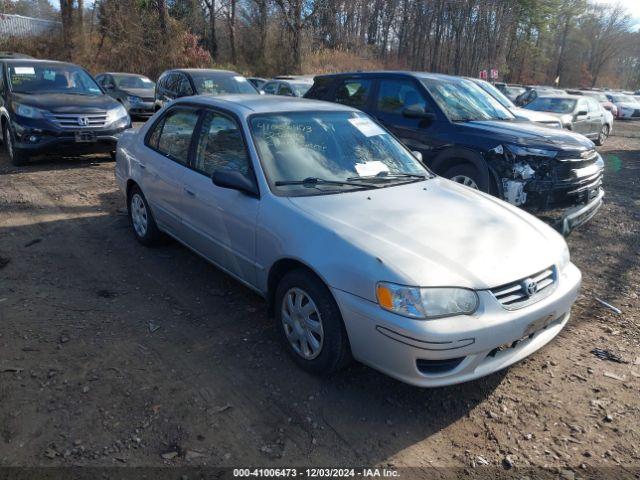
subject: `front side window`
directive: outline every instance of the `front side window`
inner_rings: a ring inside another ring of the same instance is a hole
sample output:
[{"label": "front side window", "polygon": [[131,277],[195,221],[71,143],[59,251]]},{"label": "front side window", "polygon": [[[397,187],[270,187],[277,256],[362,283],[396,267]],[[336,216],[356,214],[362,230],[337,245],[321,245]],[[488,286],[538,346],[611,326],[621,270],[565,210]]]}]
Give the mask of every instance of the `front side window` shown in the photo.
[{"label": "front side window", "polygon": [[281,83],[279,88],[278,95],[285,96],[294,96],[293,90],[292,90],[290,86],[285,83]]},{"label": "front side window", "polygon": [[287,196],[316,195],[341,192],[364,188],[375,188],[422,180],[429,174],[425,167],[398,142],[394,137],[364,114],[348,111],[331,111],[327,112],[296,112],[277,114],[258,114],[249,118],[252,137],[260,158],[262,166],[275,194]]},{"label": "front side window", "polygon": [[426,101],[421,93],[411,81],[407,80],[381,80],[380,83],[377,104],[377,110],[381,112],[393,114],[401,114],[405,108],[414,107],[419,107],[426,111]]},{"label": "front side window", "polygon": [[451,121],[456,122],[491,120],[511,120],[515,118],[501,103],[473,82],[469,80],[443,80],[431,78],[423,78],[422,82],[440,108]]},{"label": "front side window", "polygon": [[189,150],[193,134],[198,118],[198,114],[195,110],[176,108],[168,112],[154,127],[154,129],[148,138],[148,145],[163,154],[182,164],[187,165]]},{"label": "front side window", "polygon": [[8,65],[9,86],[14,93],[57,93],[87,95],[101,95],[102,91],[90,75],[82,69],[73,65],[60,64],[32,63],[22,62]]},{"label": "front side window", "polygon": [[249,171],[249,158],[240,128],[234,120],[222,114],[212,111],[205,113],[201,127],[194,165],[195,169],[210,177],[216,170],[229,170],[238,171],[246,175]]},{"label": "front side window", "polygon": [[372,84],[372,80],[362,79],[350,80],[344,81],[337,87],[335,95],[335,102],[357,108],[362,108],[366,106],[370,95]]},{"label": "front side window", "polygon": [[220,95],[225,94],[256,94],[257,90],[252,85],[246,78],[240,75],[234,75],[211,72],[195,72],[191,74],[196,90],[198,94]]},{"label": "front side window", "polygon": [[263,91],[268,94],[276,94],[277,84],[276,82],[268,82],[270,83],[266,83],[263,88]]}]

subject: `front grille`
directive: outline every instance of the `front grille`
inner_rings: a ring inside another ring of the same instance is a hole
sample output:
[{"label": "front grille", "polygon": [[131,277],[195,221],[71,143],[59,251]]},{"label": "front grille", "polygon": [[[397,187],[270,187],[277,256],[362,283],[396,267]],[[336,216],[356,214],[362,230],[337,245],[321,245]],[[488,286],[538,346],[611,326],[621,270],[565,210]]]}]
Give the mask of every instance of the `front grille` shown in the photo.
[{"label": "front grille", "polygon": [[107,122],[107,111],[100,111],[102,112],[85,113],[72,113],[68,114],[56,113],[51,113],[47,115],[47,119],[55,125],[61,128],[76,129],[97,128],[104,127]]},{"label": "front grille", "polygon": [[[529,277],[504,285],[489,290],[504,308],[509,310],[513,310],[525,307],[545,298],[551,294],[555,289],[557,282],[557,277],[555,267],[550,267]],[[531,287],[532,283],[536,285],[536,288]]]}]

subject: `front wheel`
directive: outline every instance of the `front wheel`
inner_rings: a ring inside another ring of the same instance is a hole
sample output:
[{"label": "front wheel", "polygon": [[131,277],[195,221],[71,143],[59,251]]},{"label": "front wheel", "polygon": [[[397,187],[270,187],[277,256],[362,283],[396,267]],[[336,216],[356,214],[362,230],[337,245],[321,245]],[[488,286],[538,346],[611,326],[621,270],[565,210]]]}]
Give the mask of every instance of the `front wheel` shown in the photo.
[{"label": "front wheel", "polygon": [[453,166],[444,172],[443,176],[453,181],[474,189],[480,190],[484,192],[488,192],[489,186],[488,171],[484,172],[481,172],[478,167],[470,163],[466,163]]},{"label": "front wheel", "polygon": [[331,293],[321,280],[310,272],[301,269],[288,272],[280,282],[276,291],[275,305],[277,326],[283,343],[297,365],[310,373],[326,375],[336,372],[347,365],[351,359],[349,343],[340,311]]},{"label": "front wheel", "polygon": [[606,125],[603,125],[597,139],[595,140],[596,145],[600,146],[604,144],[605,140],[608,138],[610,129],[609,130],[609,126],[605,124]]},{"label": "front wheel", "polygon": [[16,166],[21,166],[26,164],[29,158],[27,154],[21,150],[17,149],[15,146],[14,138],[8,125],[5,125],[3,129],[3,141],[5,145],[7,153],[12,164]]}]

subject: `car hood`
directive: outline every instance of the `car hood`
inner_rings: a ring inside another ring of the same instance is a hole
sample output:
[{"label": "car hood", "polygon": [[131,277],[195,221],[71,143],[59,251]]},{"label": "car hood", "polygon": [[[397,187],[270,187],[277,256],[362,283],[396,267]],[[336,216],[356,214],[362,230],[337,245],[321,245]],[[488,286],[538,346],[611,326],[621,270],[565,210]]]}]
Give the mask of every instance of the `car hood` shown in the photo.
[{"label": "car hood", "polygon": [[[349,242],[384,265],[386,277],[377,279],[419,286],[457,286],[478,289],[485,289],[498,286],[532,275],[554,264],[559,260],[564,241],[558,233],[531,215],[495,198],[442,178],[438,177],[427,181],[385,188],[340,194],[289,198],[290,202],[303,211],[309,221],[318,222],[342,239]],[[327,254],[331,256],[335,244]]]},{"label": "car hood", "polygon": [[56,113],[88,113],[105,110],[117,107],[119,103],[109,96],[104,94],[98,95],[82,95],[51,93],[41,94],[14,94],[12,99],[16,102]]},{"label": "car hood", "polygon": [[534,122],[557,122],[558,118],[556,116],[548,114],[548,113],[531,110],[526,109],[518,107],[513,107],[509,110],[516,116]]},{"label": "car hood", "polygon": [[471,121],[461,124],[468,132],[495,139],[496,145],[502,143],[510,143],[522,146],[556,150],[585,150],[594,148],[593,142],[585,137],[567,130],[553,129],[540,125],[517,122],[490,120],[486,121]]},{"label": "car hood", "polygon": [[120,90],[124,93],[128,95],[137,96],[143,98],[153,98],[155,94],[154,88],[147,89],[143,88],[121,88]]}]

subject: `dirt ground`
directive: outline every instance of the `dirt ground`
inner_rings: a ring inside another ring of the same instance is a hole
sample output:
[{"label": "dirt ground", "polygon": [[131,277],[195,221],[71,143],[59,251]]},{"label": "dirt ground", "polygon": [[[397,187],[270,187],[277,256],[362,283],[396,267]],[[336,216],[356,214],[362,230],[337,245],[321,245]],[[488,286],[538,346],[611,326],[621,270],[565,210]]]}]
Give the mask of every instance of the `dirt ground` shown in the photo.
[{"label": "dirt ground", "polygon": [[[600,149],[606,159],[606,203],[594,220],[569,236],[572,259],[584,273],[583,289],[568,327],[549,346],[507,370],[467,384],[430,390],[410,387],[358,364],[331,378],[314,378],[295,367],[278,343],[273,323],[259,297],[175,242],[151,250],[138,245],[129,229],[123,201],[114,183],[113,164],[108,158],[44,159],[26,167],[14,167],[0,153],[0,466],[250,466],[371,466],[420,467],[445,476],[451,467],[470,477],[492,465],[495,472],[545,466],[564,478],[581,478],[597,467],[612,467],[617,479],[640,469],[640,141],[640,123],[616,124],[617,133]],[[628,364],[599,359],[590,352],[595,348],[608,349]],[[596,302],[596,296],[622,310],[620,315]]]}]

